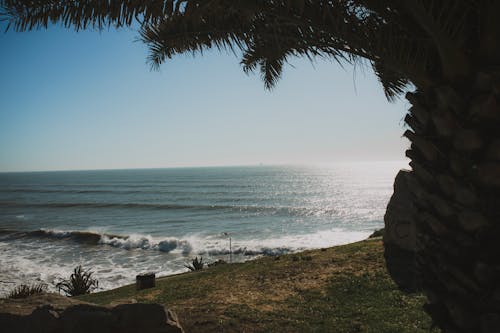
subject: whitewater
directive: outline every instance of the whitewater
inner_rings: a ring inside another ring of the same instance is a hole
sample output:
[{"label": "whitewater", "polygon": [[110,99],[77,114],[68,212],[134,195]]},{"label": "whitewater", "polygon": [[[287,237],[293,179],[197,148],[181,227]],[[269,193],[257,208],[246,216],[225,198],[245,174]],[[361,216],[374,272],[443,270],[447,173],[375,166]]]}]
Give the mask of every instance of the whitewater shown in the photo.
[{"label": "whitewater", "polygon": [[99,291],[134,282],[136,274],[153,271],[159,276],[186,272],[184,265],[197,256],[209,262],[221,259],[236,262],[250,260],[263,255],[275,255],[354,242],[365,238],[373,231],[383,226],[383,215],[392,191],[392,184],[397,171],[405,166],[405,162],[339,163],[326,166],[274,166],[82,171],[15,173],[0,173],[0,297],[20,283],[44,283],[51,291],[61,278],[68,277],[74,267],[78,265],[91,269],[99,281]]}]

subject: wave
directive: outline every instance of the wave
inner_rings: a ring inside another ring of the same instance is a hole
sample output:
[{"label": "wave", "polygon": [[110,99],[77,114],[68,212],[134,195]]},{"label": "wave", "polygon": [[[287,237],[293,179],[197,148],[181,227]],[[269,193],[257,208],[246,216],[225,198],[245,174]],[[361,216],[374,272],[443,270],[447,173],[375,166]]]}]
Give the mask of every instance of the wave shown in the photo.
[{"label": "wave", "polygon": [[82,244],[93,246],[108,246],[128,250],[137,250],[158,251],[164,253],[173,253],[185,255],[205,255],[214,256],[227,255],[231,252],[236,255],[248,256],[271,255],[279,255],[309,249],[327,247],[335,245],[345,244],[366,238],[373,231],[350,231],[336,228],[328,230],[316,231],[312,233],[289,235],[276,235],[264,238],[251,239],[235,236],[230,250],[227,237],[219,235],[204,235],[198,234],[185,236],[181,239],[174,237],[154,237],[150,235],[139,234],[119,235],[89,231],[68,231],[44,229],[24,232],[11,230],[0,230],[0,237],[4,240],[24,238],[44,238],[52,240],[67,240]]},{"label": "wave", "polygon": [[149,191],[131,190],[99,190],[95,189],[93,190],[71,189],[38,189],[30,188],[26,189],[20,188],[16,188],[12,189],[1,189],[0,192],[5,193],[61,193],[84,194],[96,194],[100,193],[105,194],[127,194],[150,193],[163,193],[158,191],[156,192]]},{"label": "wave", "polygon": [[[90,245],[98,245],[105,234],[96,233],[89,231],[67,231],[44,229],[38,229],[40,230],[28,231],[0,230],[0,235],[6,235],[8,239],[31,238],[42,238],[58,240],[71,240],[80,243]],[[113,235],[107,235],[109,237],[113,237],[120,238],[123,236]]]},{"label": "wave", "polygon": [[7,235],[9,239],[32,238],[43,238],[57,240],[69,240],[81,244],[98,246],[101,245],[130,250],[153,250],[165,253],[176,252],[185,255],[193,253],[200,255],[208,255],[213,256],[234,254],[235,255],[251,256],[266,255],[277,255],[294,252],[303,248],[295,248],[279,246],[277,247],[270,247],[266,246],[258,247],[234,246],[231,250],[218,242],[212,243],[206,241],[209,239],[192,238],[188,240],[173,238],[156,238],[149,235],[134,234],[125,236],[100,233],[89,231],[68,231],[44,229],[24,232],[4,229],[0,231],[0,235]]},{"label": "wave", "polygon": [[0,207],[31,208],[62,208],[97,209],[135,209],[158,210],[183,210],[206,211],[220,211],[244,213],[266,213],[271,215],[314,216],[333,216],[339,213],[337,209],[326,207],[300,207],[278,206],[231,205],[194,205],[172,204],[133,203],[110,203],[82,202],[66,203],[62,202],[42,203],[24,203],[8,201],[0,201]]},{"label": "wave", "polygon": [[251,209],[257,209],[264,208],[266,207],[248,206],[240,206],[242,207],[226,205],[193,205],[171,204],[132,203],[108,203],[86,202],[78,202],[68,203],[62,202],[40,203],[21,203],[17,202],[1,201],[0,206],[11,207],[38,208],[117,208],[125,209],[129,208],[148,209],[173,210],[184,210],[188,209],[197,210],[225,210],[234,209],[238,210]]},{"label": "wave", "polygon": [[[122,191],[121,189],[145,189],[143,190],[136,190],[140,192],[147,191],[164,192],[160,190],[171,190],[175,188],[186,189],[186,188],[195,190],[217,188],[225,189],[229,188],[234,189],[254,189],[254,185],[250,184],[232,183],[225,184],[217,183],[206,183],[204,184],[197,180],[189,181],[172,181],[172,180],[164,184],[152,183],[130,184],[109,183],[107,184],[92,184],[88,183],[76,184],[67,183],[61,184],[31,184],[43,188],[23,187],[18,187],[4,188],[0,189],[0,192],[54,192],[88,192],[101,191],[105,192]],[[109,188],[113,188],[113,190],[109,190]],[[54,188],[47,188],[49,187],[56,187]]]},{"label": "wave", "polygon": [[211,209],[220,209],[231,208],[231,206],[202,205],[188,205],[166,204],[135,203],[108,203],[86,202],[60,202],[38,203],[24,203],[8,201],[1,201],[0,206],[13,207],[21,207],[30,208],[34,207],[47,208],[134,208],[157,209],[204,209],[202,210]]},{"label": "wave", "polygon": [[[51,189],[43,188],[39,189],[35,188],[22,188],[0,189],[0,193],[53,193],[76,194],[151,194],[174,195],[192,195],[199,194],[208,195],[206,194],[214,195],[227,193],[220,191],[205,191],[201,192],[194,187],[192,191],[186,190],[172,190],[171,187],[164,187],[165,189],[161,187],[151,187],[143,186],[145,189],[117,189],[116,185],[113,189],[107,189],[103,190],[99,189]],[[253,194],[255,191],[231,191],[231,194],[236,195],[244,195]]]}]

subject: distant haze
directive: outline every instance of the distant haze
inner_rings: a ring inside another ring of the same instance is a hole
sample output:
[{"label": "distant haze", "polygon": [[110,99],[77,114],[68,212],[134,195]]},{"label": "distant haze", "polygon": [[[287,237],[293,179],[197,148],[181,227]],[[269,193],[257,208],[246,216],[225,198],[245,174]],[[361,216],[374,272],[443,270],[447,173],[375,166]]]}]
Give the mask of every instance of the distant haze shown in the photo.
[{"label": "distant haze", "polygon": [[166,63],[159,72],[151,71],[146,61],[147,51],[142,42],[134,42],[137,33],[128,30],[75,33],[53,28],[47,31],[24,33],[1,33],[0,75],[0,171],[142,168],[189,166],[281,164],[322,164],[343,161],[403,160],[407,143],[402,137],[402,120],[407,106],[404,102],[388,103],[370,68],[354,70],[351,66],[341,67],[334,62],[319,61],[313,65],[303,59],[291,59],[292,66],[285,67],[284,76],[273,91],[266,91],[258,74],[247,76],[242,72],[238,58],[231,54],[208,52],[201,56],[179,56]]}]

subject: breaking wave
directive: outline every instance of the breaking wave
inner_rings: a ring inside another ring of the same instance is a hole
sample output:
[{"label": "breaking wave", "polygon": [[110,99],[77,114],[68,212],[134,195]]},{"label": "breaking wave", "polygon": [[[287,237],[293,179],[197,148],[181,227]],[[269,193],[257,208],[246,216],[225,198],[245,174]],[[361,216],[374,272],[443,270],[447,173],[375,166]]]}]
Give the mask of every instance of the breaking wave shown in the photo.
[{"label": "breaking wave", "polygon": [[134,234],[125,236],[87,231],[65,231],[59,230],[39,229],[39,230],[23,232],[11,230],[0,230],[0,236],[7,237],[11,239],[28,238],[36,238],[58,240],[67,240],[86,245],[93,245],[97,246],[102,245],[129,250],[134,250],[138,249],[159,251],[165,253],[176,252],[184,255],[188,255],[192,253],[201,255],[206,254],[212,256],[233,254],[247,256],[270,255],[278,255],[292,252],[303,249],[303,247],[295,248],[280,246],[275,247],[263,246],[239,246],[236,244],[231,250],[225,245],[221,245],[221,240],[190,236],[190,240],[172,238],[159,238],[148,235]]}]

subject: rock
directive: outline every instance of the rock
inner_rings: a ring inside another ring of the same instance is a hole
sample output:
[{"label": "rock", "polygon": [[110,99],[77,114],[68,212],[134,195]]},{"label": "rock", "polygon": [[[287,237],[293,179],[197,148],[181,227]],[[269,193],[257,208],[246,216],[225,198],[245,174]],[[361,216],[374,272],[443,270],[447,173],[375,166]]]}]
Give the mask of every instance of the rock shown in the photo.
[{"label": "rock", "polygon": [[424,223],[430,227],[435,234],[440,236],[445,235],[449,233],[449,229],[438,219],[431,215],[431,214],[425,212],[420,214],[418,218],[419,222]]},{"label": "rock", "polygon": [[64,310],[60,315],[60,320],[63,332],[83,333],[92,332],[113,332],[116,322],[116,320],[109,309],[98,306],[87,304],[78,304]]},{"label": "rock", "polygon": [[413,203],[413,198],[409,186],[409,178],[414,177],[412,172],[401,170],[396,177],[394,185],[394,192],[389,202],[384,219],[385,224],[384,243],[391,243],[399,247],[409,251],[415,251],[416,238],[415,221],[416,209]]},{"label": "rock", "polygon": [[25,316],[32,314],[32,312],[38,308],[45,306],[51,306],[57,312],[61,312],[65,309],[74,305],[83,304],[91,304],[89,303],[83,302],[70,297],[66,297],[55,293],[44,293],[40,294],[36,294],[26,298],[20,299],[0,299],[0,313],[7,313]]},{"label": "rock", "polygon": [[[227,262],[226,261],[222,259],[219,259],[213,262],[208,264],[208,267],[215,267],[221,265],[227,264]],[[279,256],[278,256],[274,259],[279,260]]]},{"label": "rock", "polygon": [[141,290],[155,287],[155,273],[146,273],[140,274],[136,276],[136,290]]},{"label": "rock", "polygon": [[55,294],[43,294],[31,296],[25,299],[0,299],[0,327],[2,332],[31,333],[136,333],[144,332],[153,333],[180,333],[184,332],[175,314],[169,310],[165,311],[164,306],[157,304],[123,304],[112,307],[105,307],[79,301]]},{"label": "rock", "polygon": [[111,311],[113,315],[117,320],[118,332],[122,333],[149,332],[181,332],[180,330],[170,329],[167,330],[165,324],[170,321],[172,323],[174,322],[172,313],[169,319],[162,305],[156,304],[145,304],[137,303],[135,304],[127,304],[119,305],[112,309]]},{"label": "rock", "polygon": [[416,252],[403,249],[390,243],[384,243],[384,255],[386,262],[388,271],[391,277],[397,285],[400,290],[407,293],[412,293],[421,291],[420,277],[417,270],[416,259]]},{"label": "rock", "polygon": [[409,171],[401,170],[396,177],[394,185],[394,193],[390,199],[384,219],[385,225],[383,238],[384,244],[384,255],[389,273],[400,289],[409,292],[414,292],[420,290],[420,278],[417,272],[416,257],[416,227],[415,223],[417,210],[413,203],[414,199],[409,185],[415,178],[414,174]]},{"label": "rock", "polygon": [[180,324],[179,320],[176,314],[176,313],[171,310],[167,309],[166,313],[167,315],[167,326],[165,330],[166,333],[184,333],[184,331]]}]

